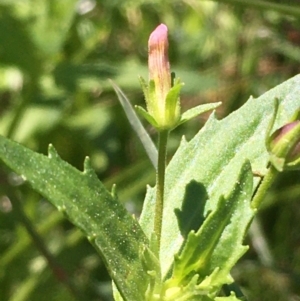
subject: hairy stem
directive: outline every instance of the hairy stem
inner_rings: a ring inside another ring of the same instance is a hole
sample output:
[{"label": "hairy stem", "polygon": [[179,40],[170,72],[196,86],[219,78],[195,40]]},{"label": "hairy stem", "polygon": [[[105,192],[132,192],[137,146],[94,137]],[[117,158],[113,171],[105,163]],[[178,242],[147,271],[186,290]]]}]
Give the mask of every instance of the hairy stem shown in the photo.
[{"label": "hairy stem", "polygon": [[154,227],[154,231],[157,237],[158,245],[159,250],[160,248],[161,237],[162,225],[163,214],[164,198],[164,189],[165,175],[166,163],[167,143],[169,131],[162,131],[158,133],[158,161],[156,175],[156,195],[155,214]]}]

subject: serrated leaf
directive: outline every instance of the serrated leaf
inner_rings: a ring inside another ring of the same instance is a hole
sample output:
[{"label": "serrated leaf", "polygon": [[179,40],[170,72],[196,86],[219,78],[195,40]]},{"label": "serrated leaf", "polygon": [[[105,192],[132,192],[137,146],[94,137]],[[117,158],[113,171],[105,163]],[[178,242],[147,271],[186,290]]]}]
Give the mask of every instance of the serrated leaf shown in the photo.
[{"label": "serrated leaf", "polygon": [[[182,286],[190,277],[191,273],[196,273],[199,275],[198,280],[201,289],[211,292],[217,289],[224,284],[231,282],[231,277],[228,276],[231,269],[233,260],[238,260],[247,248],[236,244],[236,240],[235,233],[227,233],[226,229],[236,215],[239,216],[245,205],[249,207],[252,194],[252,184],[253,177],[250,164],[247,161],[242,168],[239,176],[235,181],[229,196],[222,196],[218,202],[214,211],[210,212],[200,228],[196,233],[192,230],[189,234],[185,245],[181,253],[175,260],[172,278],[168,281],[170,286]],[[217,249],[219,242],[225,237],[229,242],[237,246],[235,250],[222,249],[222,259],[214,258],[214,253]],[[246,219],[249,220],[247,215]]]},{"label": "serrated leaf", "polygon": [[114,197],[107,191],[90,166],[88,158],[84,163],[84,172],[79,171],[61,159],[51,145],[49,149],[49,157],[38,154],[12,141],[0,136],[0,159],[8,166],[27,180],[35,190],[39,192],[68,217],[71,222],[84,231],[86,235],[101,255],[124,300],[131,301],[144,300],[144,295],[147,288],[147,275],[143,268],[139,258],[140,248],[148,246],[148,241],[138,223]]},{"label": "serrated leaf", "polygon": [[150,249],[149,247],[145,247],[140,257],[144,266],[144,270],[146,270],[149,276],[149,283],[148,288],[145,295],[146,296],[145,300],[152,300],[155,298],[159,299],[160,295],[162,286],[161,277],[160,263],[158,257],[158,248],[156,236],[157,235],[153,235],[150,244]]},{"label": "serrated leaf", "polygon": [[[162,275],[166,279],[173,262],[173,257],[180,249],[187,234],[192,230],[198,230],[202,222],[200,214],[206,215],[208,211],[214,210],[221,195],[228,195],[235,180],[245,160],[249,160],[254,171],[260,174],[264,174],[269,157],[265,144],[266,131],[274,111],[274,99],[278,98],[280,107],[276,120],[274,130],[288,122],[291,117],[300,106],[299,88],[300,84],[300,76],[298,75],[266,93],[257,99],[251,98],[245,105],[222,120],[217,120],[213,114],[201,130],[190,142],[181,144],[168,166],[166,174],[164,210],[160,255],[162,268]],[[227,261],[222,254],[222,248],[234,251],[236,247],[240,246],[249,222],[253,216],[249,206],[244,205],[239,216],[235,216],[226,230],[227,233],[234,233],[236,240],[235,244],[225,238],[221,240],[214,255],[215,266],[219,265],[221,260]],[[145,232],[149,238],[153,229],[155,196],[154,189],[148,189],[140,222]],[[256,178],[254,182],[253,191],[257,185],[260,179]],[[181,213],[176,215],[176,211]]]},{"label": "serrated leaf", "polygon": [[172,300],[181,301],[214,301],[214,299],[209,296],[209,292],[201,288],[200,289],[198,283],[197,285],[198,279],[198,275],[194,275],[186,285],[175,288],[169,288],[166,292],[164,299],[164,300],[169,301],[174,301]]}]

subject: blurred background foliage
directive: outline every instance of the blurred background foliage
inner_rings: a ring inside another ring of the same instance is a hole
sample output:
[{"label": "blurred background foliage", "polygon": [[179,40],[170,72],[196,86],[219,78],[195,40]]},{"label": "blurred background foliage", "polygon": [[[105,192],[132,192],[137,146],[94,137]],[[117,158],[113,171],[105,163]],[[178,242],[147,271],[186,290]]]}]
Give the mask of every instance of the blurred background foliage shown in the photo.
[{"label": "blurred background foliage", "polygon": [[[145,193],[146,184],[154,184],[154,171],[126,118],[108,80],[113,79],[126,93],[133,104],[143,105],[144,100],[138,81],[138,74],[147,78],[147,42],[149,34],[161,21],[169,26],[171,68],[185,83],[182,93],[182,111],[204,102],[224,102],[216,114],[221,118],[238,108],[252,95],[255,97],[300,72],[300,0],[265,1],[227,0],[222,1],[172,0],[163,1],[153,0],[0,0],[0,134],[9,137],[38,152],[46,153],[48,144],[52,143],[63,159],[81,170],[84,158],[88,154],[99,177],[109,189],[116,183],[120,199],[131,213],[139,214]],[[110,280],[103,263],[83,235],[46,201],[28,187],[22,179],[1,165],[0,174],[0,300],[16,301],[31,300],[112,300]],[[264,208],[259,214],[247,238],[250,249],[233,271],[234,278],[249,300],[292,300],[300,300],[300,172],[289,172],[280,176],[267,197]],[[169,158],[174,153],[183,134],[190,140],[204,124],[207,115],[194,120],[176,129],[171,136]],[[154,131],[146,125],[153,139],[156,139]],[[38,236],[33,244],[31,236]],[[37,242],[41,239],[43,248]]]}]

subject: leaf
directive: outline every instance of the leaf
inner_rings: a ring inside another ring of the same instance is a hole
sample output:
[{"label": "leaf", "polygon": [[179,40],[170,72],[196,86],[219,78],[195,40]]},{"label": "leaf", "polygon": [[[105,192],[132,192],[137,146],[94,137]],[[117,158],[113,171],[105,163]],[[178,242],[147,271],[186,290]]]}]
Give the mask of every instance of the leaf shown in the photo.
[{"label": "leaf", "polygon": [[18,144],[0,136],[0,159],[8,166],[27,180],[35,190],[51,201],[58,209],[64,213],[73,224],[82,229],[96,249],[101,255],[124,300],[131,301],[144,300],[144,295],[147,288],[147,281],[148,277],[141,264],[139,256],[141,248],[148,246],[148,240],[137,222],[118,201],[115,196],[107,191],[92,169],[87,158],[84,165],[84,172],[79,171],[61,159],[51,145],[49,149],[48,157],[34,152]]},{"label": "leaf", "polygon": [[[246,219],[249,221],[253,215],[249,209],[249,216],[241,216],[241,212],[245,211],[244,207],[250,208],[250,202],[252,194],[252,182],[253,177],[250,164],[247,161],[243,166],[239,176],[235,181],[229,196],[221,196],[214,211],[209,213],[202,225],[196,233],[193,229],[189,234],[185,245],[179,256],[176,256],[174,266],[172,277],[169,281],[169,286],[183,286],[188,278],[189,279],[191,274],[196,273],[199,275],[198,279],[199,287],[204,291],[210,292],[226,283],[232,282],[231,277],[229,275],[233,262],[238,260],[247,249],[245,246],[238,246],[236,242],[235,232],[231,233],[227,231],[228,226],[233,220]],[[215,257],[213,253],[218,252],[218,246],[224,238],[228,243],[227,245],[233,244],[236,246],[235,250],[222,248],[222,258]]]},{"label": "leaf", "polygon": [[198,275],[194,275],[191,279],[187,285],[178,287],[179,288],[170,288],[166,293],[165,301],[172,301],[174,300],[179,301],[213,301],[213,297],[212,299],[209,295],[208,297],[208,291],[205,291],[202,289],[197,285]]},{"label": "leaf", "polygon": [[[251,98],[245,105],[222,120],[217,120],[213,114],[205,125],[191,141],[187,142],[183,139],[180,146],[168,166],[166,174],[164,211],[160,254],[162,269],[162,277],[167,278],[173,262],[172,256],[180,250],[187,235],[192,230],[198,231],[203,221],[200,216],[206,215],[210,211],[214,211],[221,195],[228,195],[237,176],[246,160],[250,161],[253,171],[260,174],[264,174],[269,157],[265,144],[266,132],[274,111],[274,99],[278,97],[280,109],[274,126],[274,130],[286,123],[300,106],[299,90],[300,82],[300,76],[298,75],[266,93],[257,99]],[[219,259],[228,260],[222,256],[222,248],[227,248],[233,250],[239,247],[252,216],[247,205],[240,214],[241,218],[235,217],[226,231],[236,235],[236,243],[234,244],[225,239],[221,241],[215,253],[216,265]],[[149,238],[153,229],[154,213],[154,205],[155,197],[153,188],[149,188],[146,197],[140,221],[142,227]],[[259,181],[258,177],[254,182],[253,190],[255,189]]]},{"label": "leaf", "polygon": [[[132,107],[131,103],[121,89],[112,81],[110,81],[117,95],[119,100],[132,127],[141,141],[144,148],[154,167],[156,167],[158,154],[154,144],[149,135],[143,126],[137,115]],[[155,124],[155,120],[141,107],[136,107],[139,112],[149,121]]]},{"label": "leaf", "polygon": [[158,257],[158,244],[157,239],[155,234],[153,232],[153,234],[150,240],[150,247],[145,247],[142,251],[141,257],[142,263],[144,266],[144,270],[146,270],[149,276],[149,284],[148,288],[146,292],[146,300],[152,300],[153,297],[157,299],[160,298],[162,287],[160,264]]}]

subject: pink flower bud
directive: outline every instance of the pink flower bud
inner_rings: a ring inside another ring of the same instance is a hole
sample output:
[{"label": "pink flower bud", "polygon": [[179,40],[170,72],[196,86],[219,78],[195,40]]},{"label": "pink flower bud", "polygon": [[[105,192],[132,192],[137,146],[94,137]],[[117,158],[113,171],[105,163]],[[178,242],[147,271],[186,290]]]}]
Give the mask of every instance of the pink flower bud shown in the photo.
[{"label": "pink flower bud", "polygon": [[181,115],[180,100],[180,92],[183,85],[180,79],[171,76],[168,54],[169,43],[168,42],[168,27],[164,24],[160,24],[151,34],[148,41],[148,57],[149,81],[147,82],[140,76],[140,83],[143,90],[146,102],[147,110],[138,106],[136,108],[139,113],[158,131],[170,131],[186,121],[202,113],[217,107],[219,104],[215,105],[211,104],[207,107],[204,105],[193,108]]},{"label": "pink flower bud", "polygon": [[169,60],[168,55],[168,49],[169,45],[168,40],[168,29],[166,25],[160,24],[151,34],[149,38],[148,45],[148,52],[149,50],[148,58],[149,80],[153,80],[155,85],[156,102],[155,106],[153,103],[148,109],[149,113],[152,114],[154,109],[156,117],[158,114],[163,120],[165,117],[165,113],[166,97],[171,88],[171,77]]},{"label": "pink flower bud", "polygon": [[[300,121],[298,120],[287,124],[275,131],[271,137],[270,146],[271,146],[271,150],[275,150],[276,146],[280,143],[285,139],[286,139],[286,135],[297,126],[299,125]],[[300,138],[299,138],[297,143],[294,144],[290,150],[287,157],[287,162],[289,162],[299,158],[300,152]]]},{"label": "pink flower bud", "polygon": [[178,126],[181,117],[180,108],[180,91],[183,84],[181,83],[180,79],[175,79],[172,84],[168,54],[168,29],[166,25],[160,24],[150,35],[148,43],[148,51],[149,49],[148,57],[149,79],[148,83],[142,78],[139,79],[145,96],[147,111],[140,107],[137,108],[140,114],[159,131],[169,131]]}]

